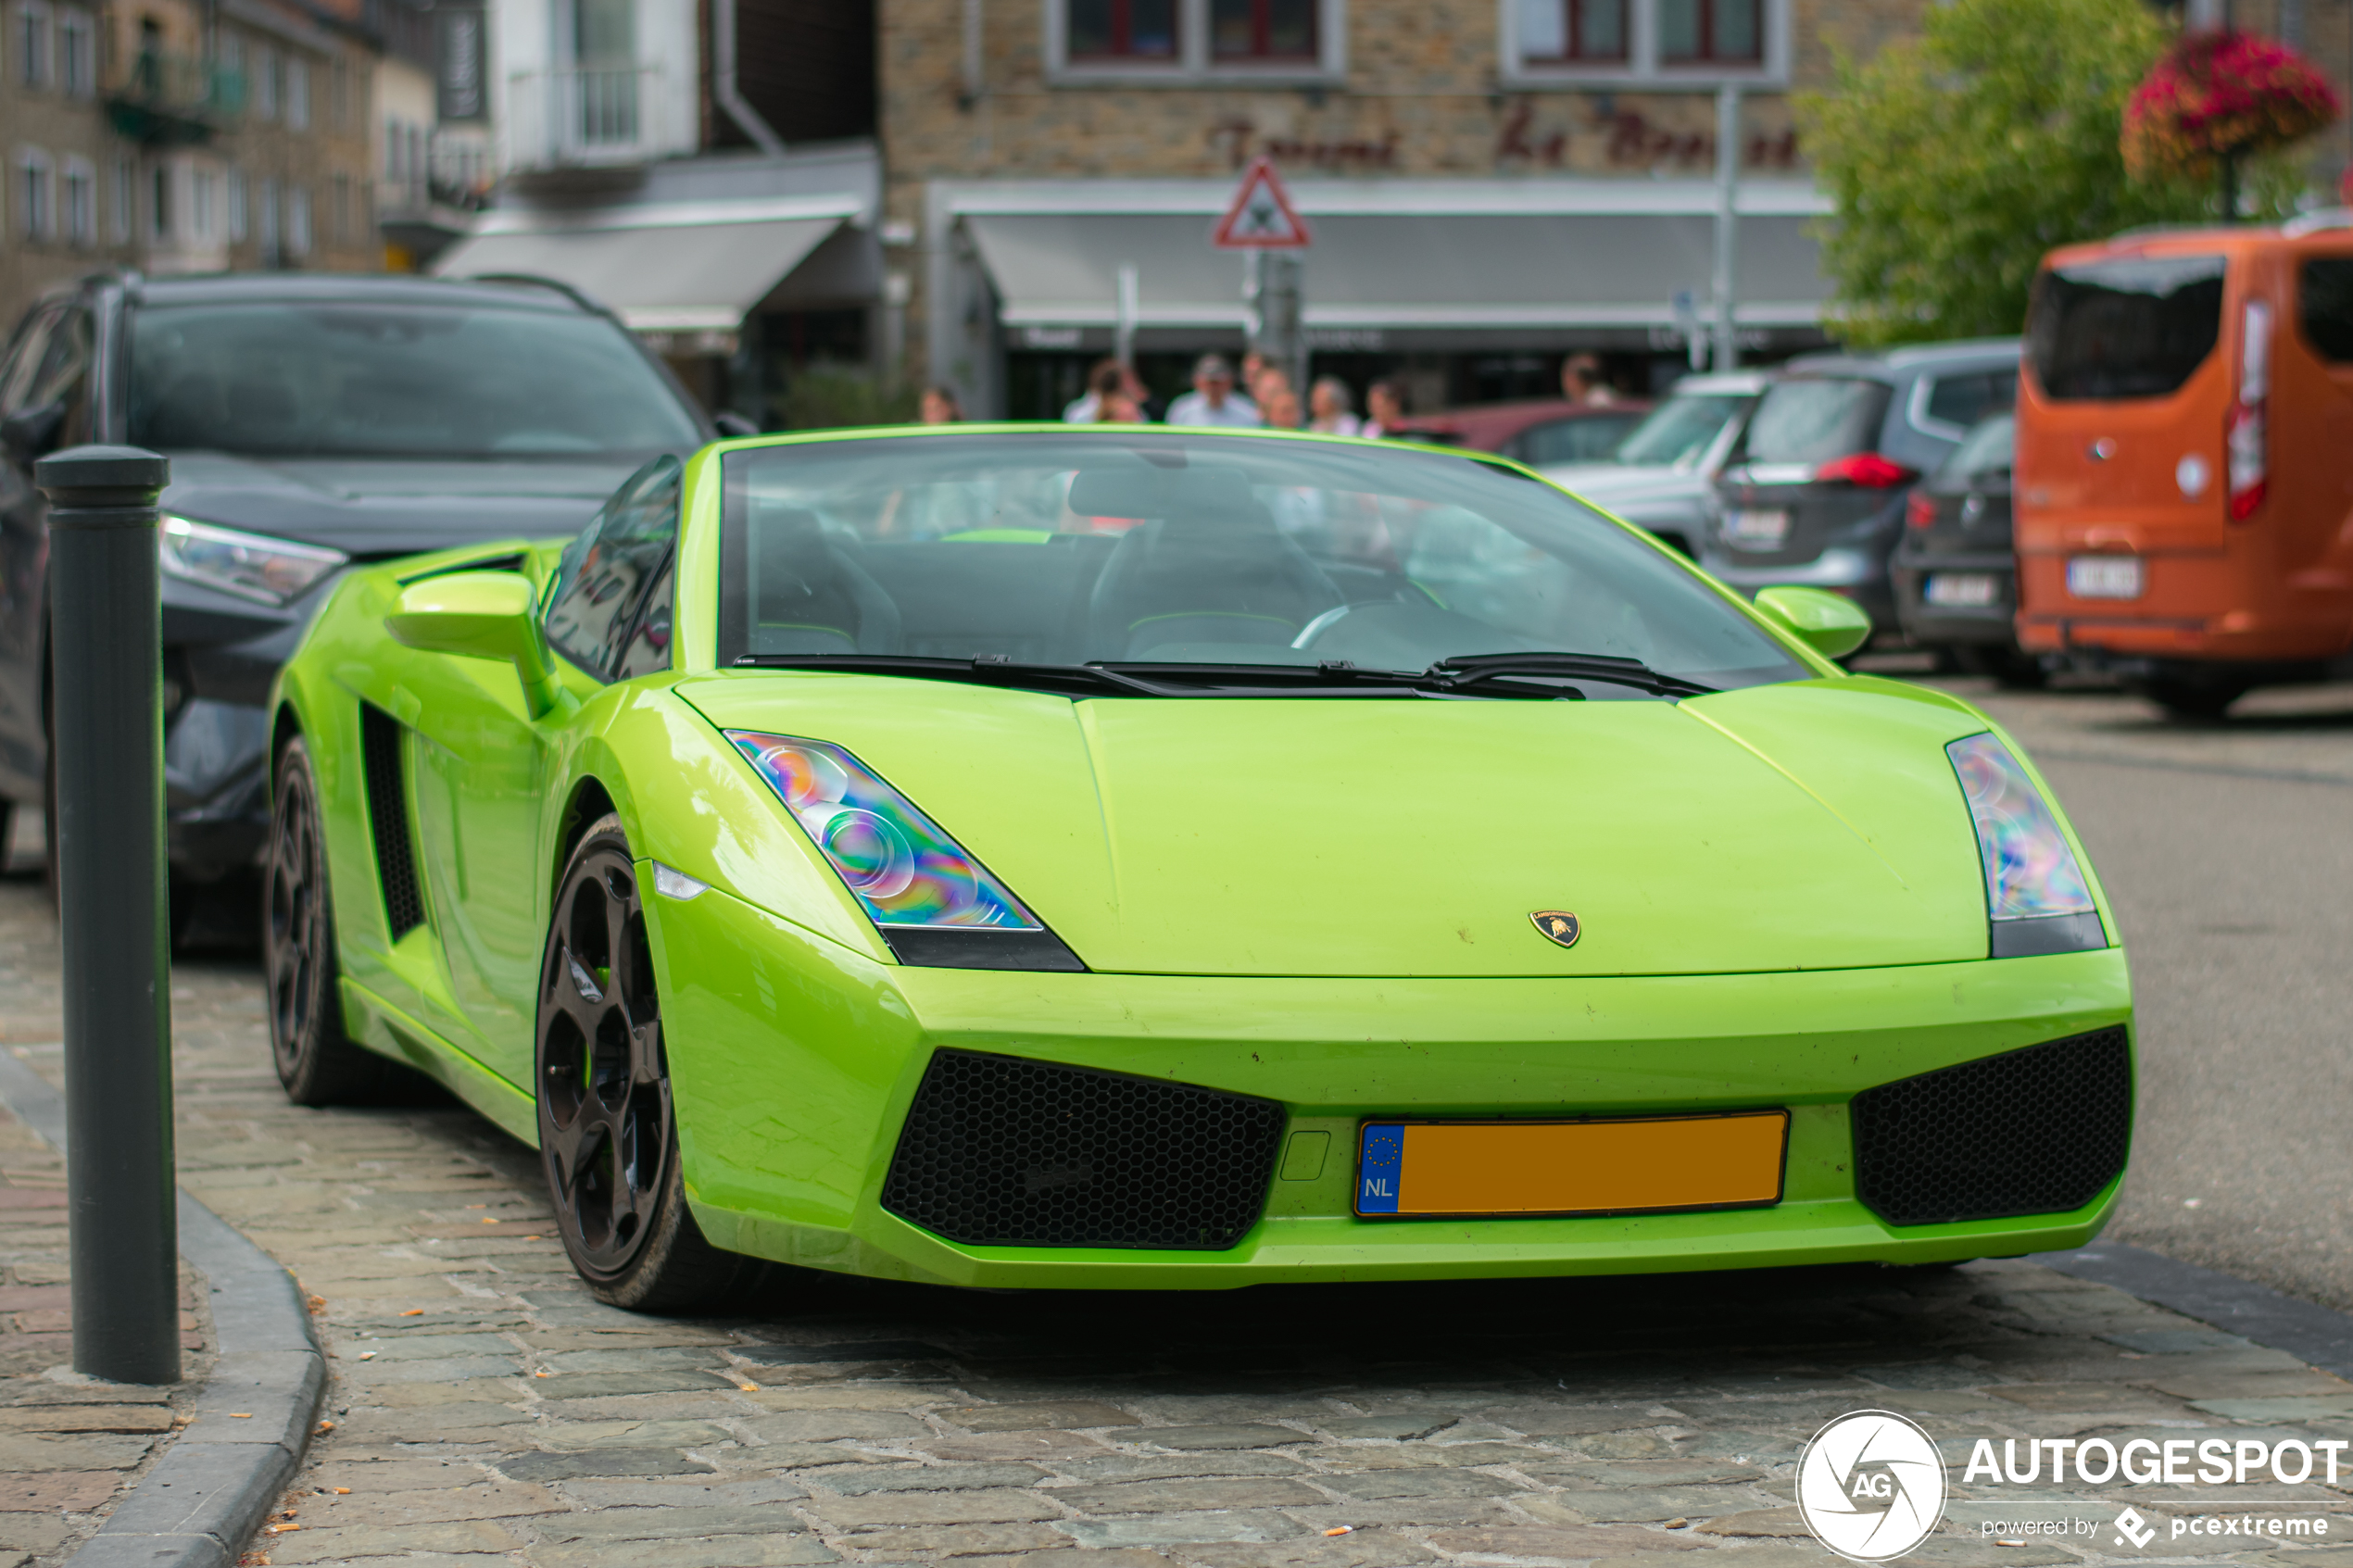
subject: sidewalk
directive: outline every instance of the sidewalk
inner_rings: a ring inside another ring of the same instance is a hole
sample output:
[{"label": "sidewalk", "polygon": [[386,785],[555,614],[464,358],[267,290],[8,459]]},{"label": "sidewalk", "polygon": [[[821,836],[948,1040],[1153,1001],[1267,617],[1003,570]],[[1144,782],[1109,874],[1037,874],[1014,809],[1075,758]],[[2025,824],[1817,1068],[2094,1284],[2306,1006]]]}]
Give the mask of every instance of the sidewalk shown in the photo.
[{"label": "sidewalk", "polygon": [[[1793,1460],[1823,1421],[1871,1406],[1912,1414],[1945,1445],[1957,1496],[1944,1534],[1909,1559],[1947,1568],[2163,1559],[2192,1543],[2111,1549],[2109,1531],[2009,1548],[1981,1540],[1980,1521],[2030,1495],[2057,1506],[2125,1497],[2146,1516],[2293,1497],[2337,1519],[2330,1545],[2305,1551],[2200,1537],[2196,1556],[2308,1568],[2353,1563],[2353,1498],[2323,1487],[1993,1487],[1958,1486],[1975,1437],[2353,1437],[2353,1386],[2119,1293],[2028,1263],[1616,1281],[1266,1290],[1210,1296],[996,1295],[850,1284],[753,1320],[662,1321],[600,1307],[579,1287],[549,1227],[535,1158],[462,1109],[308,1111],[287,1106],[271,1078],[257,974],[228,963],[183,965],[173,979],[182,1180],[295,1273],[316,1298],[333,1376],[323,1435],[249,1563],[366,1563],[371,1568],[774,1568],[806,1563],[1052,1562],[1117,1568],[1601,1562],[1689,1568],[1825,1568],[1791,1506]],[[36,884],[0,884],[0,1047],[56,1077],[55,935]]]}]

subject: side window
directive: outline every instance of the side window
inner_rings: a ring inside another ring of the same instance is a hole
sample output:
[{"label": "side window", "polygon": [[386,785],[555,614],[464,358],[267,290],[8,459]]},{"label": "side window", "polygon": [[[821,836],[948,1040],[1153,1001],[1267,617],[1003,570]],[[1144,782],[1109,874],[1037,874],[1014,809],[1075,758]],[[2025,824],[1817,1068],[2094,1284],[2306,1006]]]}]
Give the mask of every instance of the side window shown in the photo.
[{"label": "side window", "polygon": [[2322,358],[2334,364],[2353,363],[2353,257],[2322,257],[2305,260],[2300,270],[2298,313],[2303,335]]},{"label": "side window", "polygon": [[76,307],[68,309],[50,331],[44,353],[21,406],[35,410],[55,406],[60,409],[58,428],[49,440],[52,446],[74,445],[86,439],[88,428],[87,374],[91,359],[92,328],[88,311]]},{"label": "side window", "polygon": [[52,331],[63,311],[59,307],[51,307],[31,311],[20,325],[9,345],[5,362],[0,364],[0,418],[29,406],[29,398],[45,356]]},{"label": "side window", "polygon": [[2007,370],[1940,377],[1932,384],[1924,407],[1928,418],[1962,428],[1972,426],[1988,414],[2011,408],[2015,404],[2017,373]]},{"label": "side window", "polygon": [[603,681],[624,679],[669,668],[673,557],[679,525],[683,469],[677,458],[666,456],[654,459],[631,477],[565,550],[544,619],[549,641],[556,651]]}]

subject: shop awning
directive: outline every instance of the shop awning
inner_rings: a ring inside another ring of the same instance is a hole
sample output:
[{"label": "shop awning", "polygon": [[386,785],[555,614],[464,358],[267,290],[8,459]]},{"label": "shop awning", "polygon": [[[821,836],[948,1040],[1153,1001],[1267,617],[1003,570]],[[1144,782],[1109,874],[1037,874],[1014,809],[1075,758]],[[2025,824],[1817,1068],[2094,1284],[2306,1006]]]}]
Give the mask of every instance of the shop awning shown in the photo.
[{"label": "shop awning", "polygon": [[[1309,329],[1384,331],[1669,326],[1679,291],[1707,300],[1712,270],[1715,189],[1705,182],[1560,180],[1301,182],[1292,191],[1315,241],[1304,254],[1303,320]],[[1011,327],[1101,327],[1115,321],[1118,269],[1132,263],[1139,272],[1139,326],[1236,328],[1244,322],[1242,257],[1211,247],[1208,232],[1229,190],[1186,182],[1104,182],[1107,191],[1072,182],[962,187],[952,202],[1001,300],[1001,320]],[[1755,327],[1812,325],[1829,292],[1806,225],[1829,207],[1809,183],[1782,181],[1745,182],[1737,209],[1736,318]]]},{"label": "shop awning", "polygon": [[447,278],[522,273],[562,282],[613,308],[628,327],[640,332],[735,331],[747,314],[860,207],[853,199],[793,198],[761,202],[704,203],[612,207],[573,219],[533,210],[485,214],[482,225],[438,257],[434,271]]}]

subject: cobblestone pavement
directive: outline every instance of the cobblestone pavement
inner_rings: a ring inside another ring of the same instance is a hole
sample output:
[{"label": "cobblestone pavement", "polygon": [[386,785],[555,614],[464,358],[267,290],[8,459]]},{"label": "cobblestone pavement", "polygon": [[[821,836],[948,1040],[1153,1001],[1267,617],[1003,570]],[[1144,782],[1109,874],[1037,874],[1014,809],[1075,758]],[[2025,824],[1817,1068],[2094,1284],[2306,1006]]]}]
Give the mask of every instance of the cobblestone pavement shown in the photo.
[{"label": "cobblestone pavement", "polygon": [[[183,964],[173,978],[182,1180],[295,1272],[318,1302],[333,1377],[326,1433],[248,1562],[413,1568],[753,1568],[808,1563],[1062,1563],[1105,1568],[1601,1562],[1636,1568],[1828,1568],[1791,1507],[1795,1456],[1821,1422],[1862,1407],[1911,1414],[1944,1444],[1957,1484],[1976,1440],[2123,1439],[2353,1439],[2353,1386],[2121,1295],[2017,1261],[1947,1270],[1816,1270],[1669,1279],[1260,1290],[1208,1296],[994,1294],[846,1284],[736,1320],[657,1320],[600,1307],[577,1286],[549,1227],[534,1157],[457,1107],[309,1111],[287,1106],[271,1078],[258,985],[249,963]],[[2353,1562],[2353,1465],[2344,1487],[1959,1485],[1943,1533],[1914,1556],[1944,1568],[2184,1556],[2336,1568]],[[36,885],[0,883],[0,1044],[56,1074],[55,935]],[[2333,1534],[2294,1552],[2267,1538],[2171,1535],[2172,1516],[2263,1512],[2331,1518]],[[2122,1545],[2115,1521],[2128,1500],[2158,1528],[2145,1553]]]}]

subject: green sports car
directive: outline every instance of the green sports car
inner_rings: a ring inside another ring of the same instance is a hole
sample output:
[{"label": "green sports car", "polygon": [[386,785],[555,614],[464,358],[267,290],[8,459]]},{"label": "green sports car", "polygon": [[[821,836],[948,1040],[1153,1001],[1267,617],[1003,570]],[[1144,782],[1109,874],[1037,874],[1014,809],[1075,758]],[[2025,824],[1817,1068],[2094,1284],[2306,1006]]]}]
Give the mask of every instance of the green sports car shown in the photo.
[{"label": "green sports car", "polygon": [[1795,587],[1741,599],[1651,539],[1500,458],[1369,442],[1148,427],[959,427],[737,440],[647,465],[573,541],[514,542],[355,569],[341,578],[276,691],[266,952],[276,1068],[297,1101],[361,1098],[418,1068],[541,1152],[563,1243],[604,1298],[649,1310],[710,1298],[767,1262],[976,1287],[1173,1287],[1943,1261],[2082,1245],[2114,1205],[2131,1142],[2134,1076],[2127,963],[2085,855],[2024,756],[1978,710],[1942,693],[1841,671],[1868,624],[1846,600]]}]

